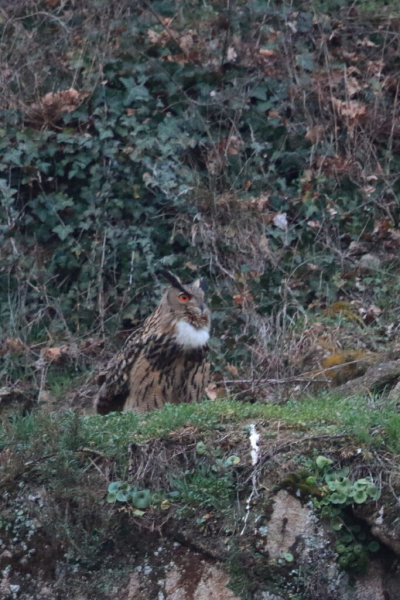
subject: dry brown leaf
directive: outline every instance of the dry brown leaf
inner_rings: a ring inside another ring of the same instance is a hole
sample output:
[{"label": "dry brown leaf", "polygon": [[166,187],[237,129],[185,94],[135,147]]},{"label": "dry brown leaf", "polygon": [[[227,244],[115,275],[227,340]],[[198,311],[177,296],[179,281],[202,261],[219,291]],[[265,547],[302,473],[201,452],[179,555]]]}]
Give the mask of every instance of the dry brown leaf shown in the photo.
[{"label": "dry brown leaf", "polygon": [[198,270],[199,267],[190,261],[185,263],[185,266],[191,270],[194,271]]},{"label": "dry brown leaf", "polygon": [[251,203],[251,205],[255,207],[257,211],[263,212],[268,206],[270,197],[269,194],[264,194],[256,198],[252,198]]},{"label": "dry brown leaf", "polygon": [[206,514],[201,517],[202,519],[207,520],[214,517],[215,516],[215,512],[211,512]]},{"label": "dry brown leaf", "polygon": [[79,92],[73,88],[55,93],[51,92],[46,94],[39,102],[32,105],[32,108],[56,108],[60,111],[73,112],[89,94],[88,92]]},{"label": "dry brown leaf", "polygon": [[196,35],[192,30],[188,30],[186,33],[179,38],[179,44],[181,48],[184,52],[189,52],[192,48],[196,43],[197,36]]},{"label": "dry brown leaf", "polygon": [[392,221],[388,219],[382,219],[384,220],[374,222],[374,226],[373,233],[379,235],[379,237],[382,237],[386,235],[389,231],[393,229],[394,225],[393,221]]},{"label": "dry brown leaf", "polygon": [[322,125],[318,125],[316,126],[310,127],[308,128],[306,133],[305,138],[313,144],[317,143],[321,140],[323,135],[325,131],[325,127],[321,126]]},{"label": "dry brown leaf", "polygon": [[276,118],[280,118],[280,113],[278,111],[274,110],[270,110],[268,114],[268,118],[270,119]]},{"label": "dry brown leaf", "polygon": [[366,114],[366,105],[360,102],[355,100],[351,100],[347,102],[344,102],[335,98],[332,98],[332,102],[334,107],[338,113],[340,115],[354,120]]},{"label": "dry brown leaf", "polygon": [[269,242],[268,238],[264,235],[261,235],[259,241],[259,248],[261,252],[261,253],[268,257],[270,254]]},{"label": "dry brown leaf", "polygon": [[237,367],[233,365],[228,363],[226,366],[226,367],[228,371],[232,376],[236,378],[240,376],[239,375],[238,368]]},{"label": "dry brown leaf", "polygon": [[351,97],[355,95],[359,92],[361,88],[358,81],[355,77],[348,77],[346,80],[346,90],[349,96]]},{"label": "dry brown leaf", "polygon": [[365,36],[362,40],[358,40],[357,42],[357,46],[364,47],[377,47],[377,45],[368,38],[366,37]]},{"label": "dry brown leaf", "polygon": [[58,362],[63,354],[64,353],[62,349],[62,347],[52,347],[50,348],[43,348],[41,351],[41,356],[45,361],[50,362]]},{"label": "dry brown leaf", "polygon": [[363,319],[367,324],[371,324],[372,323],[381,315],[383,311],[377,306],[373,304],[368,307],[369,308],[360,307],[359,309],[359,313]]},{"label": "dry brown leaf", "polygon": [[168,34],[168,32],[164,30],[160,32],[155,31],[151,29],[150,28],[147,32],[147,36],[150,42],[151,43],[163,46],[165,46],[167,42],[171,39],[171,34]]},{"label": "dry brown leaf", "polygon": [[260,49],[259,52],[260,55],[264,57],[271,57],[275,56],[276,52],[274,50],[266,49]]},{"label": "dry brown leaf", "polygon": [[79,353],[88,354],[95,354],[103,345],[102,339],[96,338],[88,338],[81,343],[78,348],[74,348],[74,354],[78,355]]},{"label": "dry brown leaf", "polygon": [[26,347],[24,343],[19,339],[21,338],[6,338],[5,343],[6,351],[13,353],[19,354],[23,353],[26,349]]},{"label": "dry brown leaf", "polygon": [[253,182],[250,180],[246,180],[244,184],[244,187],[245,191],[249,191],[249,190],[252,186]]},{"label": "dry brown leaf", "polygon": [[59,119],[62,112],[66,112],[70,113],[76,110],[90,94],[90,92],[84,91],[78,91],[73,88],[72,88],[58,92],[52,92],[48,93],[37,102],[31,104],[26,110],[29,117],[33,122],[44,123],[53,123]]},{"label": "dry brown leaf", "polygon": [[240,151],[242,145],[242,141],[238,136],[232,135],[227,138],[226,143],[226,153],[229,155],[238,155]]},{"label": "dry brown leaf", "polygon": [[246,293],[234,295],[232,296],[234,304],[237,306],[242,306],[248,301],[252,301],[253,299],[252,293]]},{"label": "dry brown leaf", "polygon": [[316,220],[309,220],[308,222],[307,220],[307,225],[312,228],[321,228],[321,224],[320,221]]}]

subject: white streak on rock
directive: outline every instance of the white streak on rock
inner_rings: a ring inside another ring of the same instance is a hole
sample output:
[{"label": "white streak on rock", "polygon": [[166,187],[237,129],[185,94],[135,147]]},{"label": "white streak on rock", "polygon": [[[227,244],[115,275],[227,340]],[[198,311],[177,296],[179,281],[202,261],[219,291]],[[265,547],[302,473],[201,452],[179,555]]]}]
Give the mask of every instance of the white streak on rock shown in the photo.
[{"label": "white streak on rock", "polygon": [[[249,428],[250,436],[251,458],[253,467],[255,467],[259,460],[259,449],[258,442],[260,437],[259,433],[257,433],[255,424],[251,423]],[[256,471],[254,468],[252,475],[252,490],[247,500],[246,505],[243,528],[240,535],[243,535],[245,530],[250,511],[251,503],[253,497],[258,495],[257,488],[257,482]]]}]

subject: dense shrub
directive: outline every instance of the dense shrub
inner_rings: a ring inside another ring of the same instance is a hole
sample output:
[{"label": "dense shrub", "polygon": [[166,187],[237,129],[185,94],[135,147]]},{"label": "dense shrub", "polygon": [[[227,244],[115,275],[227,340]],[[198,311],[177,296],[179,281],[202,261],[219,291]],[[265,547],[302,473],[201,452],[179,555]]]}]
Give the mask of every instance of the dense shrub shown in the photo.
[{"label": "dense shrub", "polygon": [[361,286],[350,250],[352,242],[387,243],[393,250],[398,217],[398,90],[394,76],[398,63],[399,30],[396,20],[384,26],[390,33],[390,44],[376,22],[365,17],[361,33],[353,13],[317,11],[311,5],[238,1],[228,9],[216,2],[205,5],[194,1],[176,8],[172,3],[86,2],[79,7],[63,3],[25,0],[15,4],[1,23],[4,85],[1,97],[0,165],[1,219],[0,307],[3,330],[39,340],[52,334],[110,328],[113,315],[128,317],[133,324],[143,317],[158,297],[157,266],[162,263],[189,279],[201,271],[213,280],[216,328],[233,327],[243,309],[265,314],[283,309],[288,315],[313,301],[331,301],[344,292],[364,293],[374,279]]}]

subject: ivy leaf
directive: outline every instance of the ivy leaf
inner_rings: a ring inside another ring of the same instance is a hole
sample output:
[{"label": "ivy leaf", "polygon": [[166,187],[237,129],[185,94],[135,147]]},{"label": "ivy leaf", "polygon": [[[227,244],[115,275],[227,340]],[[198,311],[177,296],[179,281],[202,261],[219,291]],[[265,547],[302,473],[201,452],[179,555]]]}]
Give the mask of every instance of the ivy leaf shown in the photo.
[{"label": "ivy leaf", "polygon": [[59,239],[63,241],[72,233],[74,229],[69,225],[64,225],[60,224],[53,228],[52,231],[58,235]]},{"label": "ivy leaf", "polygon": [[307,71],[313,71],[315,68],[314,58],[312,53],[303,53],[296,56],[296,62],[298,66]]}]

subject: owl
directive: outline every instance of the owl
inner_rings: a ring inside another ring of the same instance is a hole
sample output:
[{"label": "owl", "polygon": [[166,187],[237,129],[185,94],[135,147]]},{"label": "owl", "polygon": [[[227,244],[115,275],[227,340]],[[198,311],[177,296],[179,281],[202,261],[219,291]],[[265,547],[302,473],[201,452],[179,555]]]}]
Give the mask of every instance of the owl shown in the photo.
[{"label": "owl", "polygon": [[140,329],[132,333],[125,343],[120,352],[115,355],[104,372],[99,374],[98,383],[101,387],[95,402],[96,411],[103,415],[116,410],[146,412],[160,408],[166,403],[187,403],[201,401],[209,378],[208,343],[210,332],[210,311],[205,302],[203,280],[199,279],[188,285],[183,285],[179,279],[167,271],[161,272],[171,285],[165,292],[155,311],[147,318]]}]

